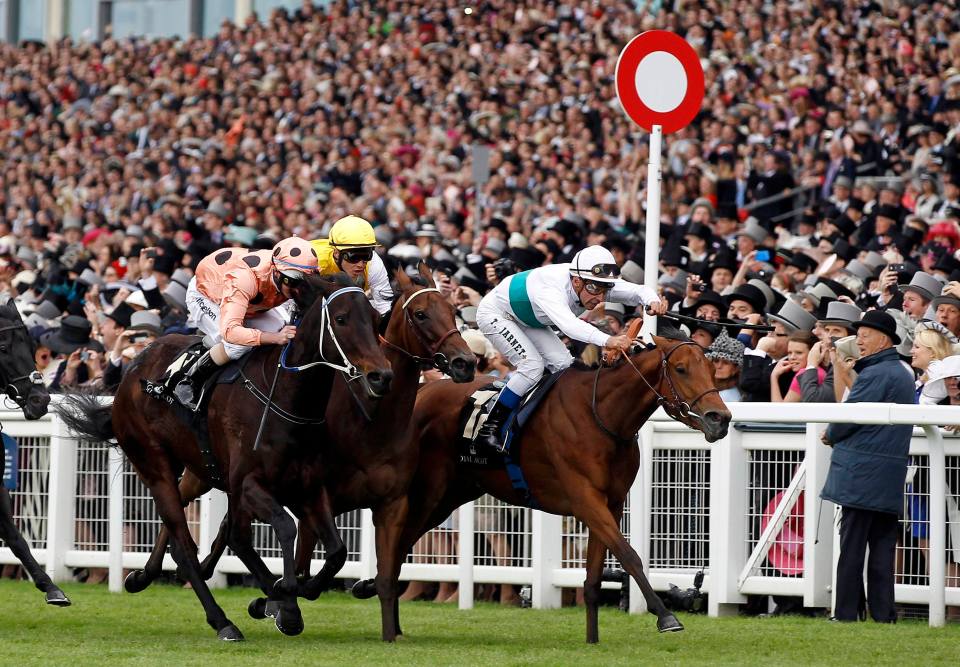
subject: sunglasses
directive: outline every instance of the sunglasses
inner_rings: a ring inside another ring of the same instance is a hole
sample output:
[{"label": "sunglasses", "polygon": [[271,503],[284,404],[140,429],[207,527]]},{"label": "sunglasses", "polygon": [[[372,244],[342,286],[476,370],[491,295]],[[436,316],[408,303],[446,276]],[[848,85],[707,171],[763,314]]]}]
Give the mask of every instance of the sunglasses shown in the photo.
[{"label": "sunglasses", "polygon": [[362,262],[368,262],[372,260],[374,250],[371,248],[365,248],[363,249],[359,249],[343,251],[341,253],[342,261],[352,264]]},{"label": "sunglasses", "polygon": [[590,295],[595,295],[604,293],[612,289],[613,285],[608,283],[597,282],[586,280],[584,282],[584,288]]}]

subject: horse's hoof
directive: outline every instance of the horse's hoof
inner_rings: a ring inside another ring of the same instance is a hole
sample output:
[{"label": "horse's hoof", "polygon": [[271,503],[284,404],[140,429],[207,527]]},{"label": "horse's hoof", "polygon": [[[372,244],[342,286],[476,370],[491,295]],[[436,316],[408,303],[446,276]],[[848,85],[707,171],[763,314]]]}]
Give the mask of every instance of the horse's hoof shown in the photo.
[{"label": "horse's hoof", "polygon": [[658,630],[662,633],[669,632],[679,632],[684,630],[683,626],[673,614],[668,614],[658,618],[657,623]]},{"label": "horse's hoof", "polygon": [[243,641],[244,637],[240,630],[234,625],[231,623],[218,631],[218,639],[225,641]]},{"label": "horse's hoof", "polygon": [[248,605],[248,615],[252,618],[258,620],[266,618],[265,608],[266,606],[266,598],[254,598]]},{"label": "horse's hoof", "polygon": [[265,603],[265,607],[264,612],[266,616],[276,619],[280,612],[280,602],[276,600],[267,599]]},{"label": "horse's hoof", "polygon": [[64,607],[72,605],[70,599],[58,588],[54,588],[45,592],[45,602],[50,605]]},{"label": "horse's hoof", "polygon": [[129,593],[137,593],[143,591],[152,583],[152,579],[148,577],[143,570],[134,570],[128,574],[124,581],[124,588]]},{"label": "horse's hoof", "polygon": [[298,613],[294,615],[290,613],[285,613],[281,610],[279,610],[275,619],[276,626],[279,631],[288,636],[295,636],[301,634],[304,629],[304,623],[301,615]]},{"label": "horse's hoof", "polygon": [[377,595],[375,581],[374,579],[358,580],[351,589],[351,592],[354,597],[358,599],[369,599]]},{"label": "horse's hoof", "polygon": [[313,579],[308,579],[299,583],[298,588],[298,597],[313,601],[317,600],[319,597],[327,588],[320,583]]}]

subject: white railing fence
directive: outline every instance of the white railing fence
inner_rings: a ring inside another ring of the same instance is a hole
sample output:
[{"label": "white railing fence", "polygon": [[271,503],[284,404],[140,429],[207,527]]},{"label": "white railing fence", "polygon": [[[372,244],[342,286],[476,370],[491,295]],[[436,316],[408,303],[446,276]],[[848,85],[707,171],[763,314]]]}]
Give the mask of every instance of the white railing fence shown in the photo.
[{"label": "white railing fence", "polygon": [[[957,408],[873,404],[843,405],[783,404],[731,404],[734,422],[726,439],[709,446],[701,435],[659,413],[641,429],[642,465],[620,525],[642,558],[654,588],[691,587],[695,574],[703,568],[710,615],[732,614],[749,594],[802,596],[805,607],[830,607],[838,539],[836,508],[818,498],[829,467],[830,450],[818,439],[827,422],[847,422],[915,425],[901,538],[898,544],[896,597],[898,602],[929,606],[930,625],[943,625],[946,605],[960,606],[960,439],[943,438],[937,426],[960,421]],[[55,580],[70,579],[72,568],[109,568],[110,590],[121,591],[123,570],[143,567],[160,525],[149,495],[117,448],[76,440],[54,414],[30,423],[14,412],[0,412],[5,431],[20,443],[19,488],[13,494],[16,520],[38,559]],[[420,541],[402,570],[403,579],[460,582],[460,607],[473,606],[473,583],[532,585],[534,607],[559,607],[562,588],[582,586],[587,532],[580,521],[507,505],[486,495],[466,505]],[[349,553],[340,577],[361,578],[375,574],[373,525],[369,510],[346,513],[337,520]],[[188,519],[203,556],[214,537],[227,507],[224,494],[214,491],[187,507]],[[268,526],[256,526],[256,546],[272,571],[281,571],[279,548]],[[220,562],[212,585],[223,586],[229,573],[245,573],[242,563],[228,551]],[[631,584],[631,612],[645,610],[636,584]],[[16,563],[11,551],[0,547],[0,563]],[[318,549],[313,572],[322,565],[323,552]],[[169,553],[164,560],[165,569],[175,569]]]}]

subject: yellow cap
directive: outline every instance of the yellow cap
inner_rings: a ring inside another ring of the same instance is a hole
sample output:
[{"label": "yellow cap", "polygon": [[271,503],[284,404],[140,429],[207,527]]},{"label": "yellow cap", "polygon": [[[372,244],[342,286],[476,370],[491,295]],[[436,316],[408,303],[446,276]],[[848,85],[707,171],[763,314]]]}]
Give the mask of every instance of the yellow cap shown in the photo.
[{"label": "yellow cap", "polygon": [[329,234],[330,245],[336,248],[358,248],[378,246],[372,225],[366,220],[357,216],[352,215],[339,219],[332,227]]}]

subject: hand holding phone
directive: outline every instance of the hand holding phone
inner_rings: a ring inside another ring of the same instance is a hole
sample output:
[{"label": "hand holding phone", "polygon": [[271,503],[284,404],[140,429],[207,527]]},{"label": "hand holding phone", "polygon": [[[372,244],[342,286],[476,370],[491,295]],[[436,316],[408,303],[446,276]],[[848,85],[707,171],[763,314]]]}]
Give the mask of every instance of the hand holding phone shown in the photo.
[{"label": "hand holding phone", "polygon": [[769,250],[764,249],[762,250],[758,250],[756,251],[754,259],[759,262],[770,262],[771,258],[771,254]]}]

